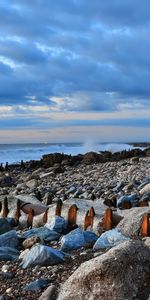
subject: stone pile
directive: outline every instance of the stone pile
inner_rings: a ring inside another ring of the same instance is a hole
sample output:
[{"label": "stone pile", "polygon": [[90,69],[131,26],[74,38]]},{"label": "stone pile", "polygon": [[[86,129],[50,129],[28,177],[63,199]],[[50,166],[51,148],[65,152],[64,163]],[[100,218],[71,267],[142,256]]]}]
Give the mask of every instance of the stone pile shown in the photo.
[{"label": "stone pile", "polygon": [[[0,173],[1,182],[0,191],[0,277],[1,282],[0,293],[4,299],[34,299],[35,295],[41,299],[44,290],[43,299],[51,295],[51,299],[86,299],[93,297],[92,299],[147,299],[150,293],[148,282],[150,266],[150,244],[148,240],[150,235],[150,210],[149,206],[150,200],[150,157],[145,157],[142,152],[137,152],[135,157],[114,161],[108,152],[104,154],[108,161],[99,162],[100,154],[89,153],[78,157],[78,163],[71,163],[71,156],[59,155],[51,155],[43,158],[43,163],[37,165],[32,162],[32,169],[27,166],[8,168],[7,173],[2,169]],[[124,152],[125,157],[130,157],[131,153]],[[75,272],[82,262],[87,262]],[[53,163],[49,162],[52,157]]]}]

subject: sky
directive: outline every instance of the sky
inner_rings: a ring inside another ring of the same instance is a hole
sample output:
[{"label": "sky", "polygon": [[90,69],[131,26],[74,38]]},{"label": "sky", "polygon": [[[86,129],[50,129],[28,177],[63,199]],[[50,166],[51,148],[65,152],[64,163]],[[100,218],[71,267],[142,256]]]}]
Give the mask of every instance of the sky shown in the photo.
[{"label": "sky", "polygon": [[105,142],[128,141],[150,141],[150,16],[150,0],[91,0],[0,0],[0,143],[31,142],[71,142],[84,141],[88,139]]}]

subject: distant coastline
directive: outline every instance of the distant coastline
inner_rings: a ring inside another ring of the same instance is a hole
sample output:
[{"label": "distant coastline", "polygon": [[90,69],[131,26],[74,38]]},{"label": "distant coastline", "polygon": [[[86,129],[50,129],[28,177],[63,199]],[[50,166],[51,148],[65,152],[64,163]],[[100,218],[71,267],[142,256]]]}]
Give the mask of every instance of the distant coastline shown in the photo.
[{"label": "distant coastline", "polygon": [[25,161],[23,162],[34,160],[39,160],[43,157],[41,156],[52,153],[63,153],[67,155],[72,155],[72,156],[80,154],[84,154],[92,151],[98,153],[102,151],[108,151],[112,153],[119,152],[125,150],[131,150],[137,148],[144,149],[150,146],[150,143],[147,142],[143,143],[96,143],[92,141],[88,141],[84,143],[77,142],[79,143],[36,143],[30,144],[32,143],[24,144],[0,144],[0,163],[6,164],[4,163],[8,162],[10,164],[16,163],[20,163],[21,160]]}]

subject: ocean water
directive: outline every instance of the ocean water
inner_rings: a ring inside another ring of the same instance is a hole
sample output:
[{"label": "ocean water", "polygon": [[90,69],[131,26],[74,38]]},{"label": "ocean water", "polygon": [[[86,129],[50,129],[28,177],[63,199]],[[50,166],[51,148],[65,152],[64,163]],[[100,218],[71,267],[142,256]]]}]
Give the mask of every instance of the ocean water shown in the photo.
[{"label": "ocean water", "polygon": [[83,144],[81,143],[48,143],[26,144],[0,144],[0,163],[19,163],[22,159],[23,161],[36,160],[41,159],[44,154],[55,153],[55,152],[69,154],[74,155],[79,154],[83,154],[87,152],[92,151],[98,152],[107,150],[113,152],[121,151],[126,149],[127,150],[135,148],[135,147],[125,143],[94,143],[90,141],[87,142]]}]

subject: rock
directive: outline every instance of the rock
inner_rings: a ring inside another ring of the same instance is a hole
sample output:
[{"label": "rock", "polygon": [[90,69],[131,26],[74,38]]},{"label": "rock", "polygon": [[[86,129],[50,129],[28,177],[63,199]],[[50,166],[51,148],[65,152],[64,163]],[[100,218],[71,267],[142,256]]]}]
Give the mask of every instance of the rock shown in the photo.
[{"label": "rock", "polygon": [[15,198],[20,200],[24,203],[28,203],[28,204],[30,203],[36,206],[36,205],[42,207],[46,208],[46,206],[41,203],[34,195],[22,194],[18,194],[20,195],[16,195]]},{"label": "rock", "polygon": [[26,186],[32,189],[32,188],[36,188],[38,185],[38,181],[36,179],[32,179],[26,182]]},{"label": "rock", "polygon": [[25,240],[22,244],[23,248],[25,249],[29,249],[30,248],[35,244],[39,242],[40,242],[40,240],[38,236],[33,236]]},{"label": "rock", "polygon": [[4,295],[0,295],[0,300],[8,300],[8,298]]},{"label": "rock", "polygon": [[127,212],[124,217],[119,223],[117,226],[118,229],[125,235],[131,237],[139,236],[140,232],[141,225],[143,217],[145,213],[150,213],[150,207],[137,207],[133,208],[129,209],[131,210],[127,210]]},{"label": "rock", "polygon": [[66,232],[67,228],[67,222],[64,218],[59,216],[56,216],[52,218],[50,223],[45,224],[45,227],[56,232],[61,233]]},{"label": "rock", "polygon": [[39,278],[41,279],[38,279],[26,285],[23,289],[23,290],[28,291],[37,291],[37,290],[45,288],[48,284],[48,280],[44,278]]},{"label": "rock", "polygon": [[124,185],[124,183],[125,182],[122,181],[118,182],[117,186],[112,190],[115,192],[119,192],[123,189]]},{"label": "rock", "polygon": [[25,250],[21,252],[18,259],[21,260],[23,260],[26,256],[27,254],[30,250],[29,249],[25,249]]},{"label": "rock", "polygon": [[45,173],[40,175],[40,179],[43,179],[48,177],[53,176],[55,175],[54,171],[49,171],[51,172]]},{"label": "rock", "polygon": [[0,235],[0,247],[6,247],[17,248],[18,244],[18,238],[17,234],[15,230],[12,230],[8,232]]},{"label": "rock", "polygon": [[85,154],[83,158],[82,163],[87,164],[98,163],[100,161],[100,157],[101,155],[95,152],[89,152]]},{"label": "rock", "polygon": [[137,195],[138,194],[134,193],[130,195],[125,195],[120,197],[117,201],[117,206],[120,210],[121,209],[123,208],[123,204],[126,202],[132,203],[131,204],[132,207],[136,207],[138,204],[138,200]]},{"label": "rock", "polygon": [[11,230],[11,227],[7,219],[5,218],[0,218],[0,235],[7,232]]},{"label": "rock", "polygon": [[9,261],[10,261],[18,259],[19,255],[20,254],[18,250],[15,249],[10,247],[6,247],[0,246],[0,260]]},{"label": "rock", "polygon": [[42,294],[39,299],[40,300],[53,300],[54,298],[53,297],[56,291],[56,289],[55,285],[52,285],[48,287]]},{"label": "rock", "polygon": [[6,292],[7,294],[11,294],[12,292],[12,288],[11,287],[7,289]]},{"label": "rock", "polygon": [[68,234],[62,237],[61,242],[61,250],[64,251],[69,251],[82,248],[82,247],[91,246],[95,243],[98,237],[97,236],[95,233],[88,231],[82,231],[82,230],[78,228],[72,231]]},{"label": "rock", "polygon": [[139,163],[139,157],[134,157],[132,158],[131,158],[130,162],[131,160],[131,163],[135,164]]},{"label": "rock", "polygon": [[95,300],[99,299],[100,300],[109,299],[113,300],[132,299],[147,299],[150,293],[149,279],[150,275],[150,249],[141,241],[127,241],[115,247],[110,250],[104,254],[90,260],[82,264],[81,265],[62,286],[59,294],[57,300],[86,300],[90,299]]},{"label": "rock", "polygon": [[14,277],[14,273],[12,272],[0,272],[0,275],[5,279],[12,279]]},{"label": "rock", "polygon": [[146,246],[149,247],[150,250],[150,237],[145,237],[147,238],[143,238],[143,240]]},{"label": "rock", "polygon": [[63,262],[65,258],[65,254],[60,251],[57,250],[47,246],[41,245],[36,245],[29,251],[23,260],[21,264],[21,265],[24,269],[29,267],[33,267],[38,265],[43,266],[53,265],[58,264]]},{"label": "rock", "polygon": [[39,237],[40,239],[48,242],[52,241],[59,240],[59,239],[61,235],[57,232],[56,232],[53,230],[51,230],[44,226],[45,227],[35,228],[31,229],[25,232],[21,235],[21,237],[27,239],[32,237],[35,236]]},{"label": "rock", "polygon": [[6,187],[4,186],[11,187],[13,184],[14,186],[14,179],[10,176],[8,175],[10,174],[6,175],[2,178],[1,182],[1,186]]},{"label": "rock", "polygon": [[19,191],[25,188],[26,188],[26,183],[24,182],[20,183],[18,183],[16,187],[16,190]]},{"label": "rock", "polygon": [[75,187],[77,186],[73,185],[66,191],[66,195],[73,193],[75,193],[77,188]]},{"label": "rock", "polygon": [[144,194],[150,192],[150,183],[149,183],[145,185],[139,192],[142,196]]},{"label": "rock", "polygon": [[8,272],[9,270],[9,265],[3,265],[1,269],[2,272]]},{"label": "rock", "polygon": [[146,192],[148,193],[144,193],[141,198],[140,201],[150,201],[150,192]]},{"label": "rock", "polygon": [[98,239],[94,245],[93,248],[95,250],[109,248],[113,247],[127,240],[129,240],[129,238],[125,236],[117,229],[114,229],[107,231],[102,234]]},{"label": "rock", "polygon": [[85,247],[92,247],[95,242],[97,241],[98,237],[94,232],[88,231],[83,231],[85,242]]},{"label": "rock", "polygon": [[16,226],[16,222],[15,218],[11,217],[7,217],[7,219],[6,219],[8,222],[12,230],[12,227],[15,227]]},{"label": "rock", "polygon": [[42,161],[43,165],[47,168],[52,166],[56,163],[60,163],[59,164],[65,159],[67,159],[71,156],[59,153],[53,153],[51,154],[43,155],[43,157],[41,161]]}]

